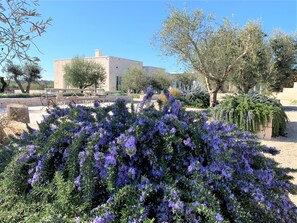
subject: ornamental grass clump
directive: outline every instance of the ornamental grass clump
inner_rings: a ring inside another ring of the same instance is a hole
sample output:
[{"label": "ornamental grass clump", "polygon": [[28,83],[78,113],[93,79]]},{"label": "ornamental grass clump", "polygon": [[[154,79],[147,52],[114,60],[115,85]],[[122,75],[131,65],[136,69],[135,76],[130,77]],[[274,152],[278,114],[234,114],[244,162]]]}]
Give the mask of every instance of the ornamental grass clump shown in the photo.
[{"label": "ornamental grass clump", "polygon": [[[49,115],[39,126],[39,130],[28,129],[14,145],[17,149],[16,155],[1,175],[0,188],[0,222],[147,222],[211,222],[216,223],[239,222],[270,222],[297,223],[297,207],[289,200],[288,193],[297,193],[297,186],[290,182],[289,169],[280,168],[274,160],[263,155],[264,153],[277,154],[277,150],[262,145],[248,132],[240,132],[234,125],[218,122],[207,122],[203,114],[186,112],[182,108],[181,103],[170,96],[167,103],[160,112],[147,103],[142,103],[138,112],[127,108],[123,99],[110,106],[100,108],[97,103],[94,108],[78,106],[69,108],[58,108],[51,110]],[[150,90],[144,100],[149,101],[152,95]]]},{"label": "ornamental grass clump", "polygon": [[259,94],[255,92],[251,92],[247,94],[241,94],[230,96],[225,97],[223,101],[217,106],[213,110],[213,114],[215,119],[228,122],[233,123],[242,130],[247,131],[254,133],[258,132],[261,128],[266,126],[272,121],[272,137],[281,136],[285,135],[286,126],[288,119],[282,106],[279,102],[275,100]]},{"label": "ornamental grass clump", "polygon": [[204,91],[199,87],[197,87],[187,91],[185,91],[179,99],[183,104],[183,105],[188,107],[203,108],[208,108],[210,104],[209,102],[210,97],[208,93]]},{"label": "ornamental grass clump", "polygon": [[168,99],[168,95],[172,96],[179,99],[181,96],[181,91],[177,88],[170,88],[169,90],[165,90],[158,95],[158,99],[157,102],[160,108],[166,104],[168,100],[166,99]]}]

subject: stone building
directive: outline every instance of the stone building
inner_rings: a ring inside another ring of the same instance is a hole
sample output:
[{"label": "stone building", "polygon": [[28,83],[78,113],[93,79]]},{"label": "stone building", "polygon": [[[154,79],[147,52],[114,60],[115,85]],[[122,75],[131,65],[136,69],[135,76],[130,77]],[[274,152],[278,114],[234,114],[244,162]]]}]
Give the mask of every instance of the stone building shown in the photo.
[{"label": "stone building", "polygon": [[[150,75],[155,73],[159,71],[165,71],[165,69],[156,67],[147,66],[143,66],[143,62],[127,59],[117,57],[109,56],[103,56],[101,50],[95,50],[95,57],[87,58],[83,58],[89,61],[93,61],[102,65],[106,72],[106,79],[105,84],[99,87],[107,91],[115,91],[120,89],[121,81],[123,74],[127,71],[129,67],[133,66],[137,66],[141,67]],[[54,88],[67,88],[67,87],[64,81],[64,67],[67,63],[71,62],[71,59],[63,59],[59,60],[54,60]]]}]

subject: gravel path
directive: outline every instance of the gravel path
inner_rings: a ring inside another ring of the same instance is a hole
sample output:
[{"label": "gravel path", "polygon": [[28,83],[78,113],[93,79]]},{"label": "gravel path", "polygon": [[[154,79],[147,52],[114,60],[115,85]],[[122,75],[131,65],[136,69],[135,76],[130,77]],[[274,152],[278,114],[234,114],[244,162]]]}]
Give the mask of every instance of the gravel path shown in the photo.
[{"label": "gravel path", "polygon": [[[287,136],[285,137],[277,137],[270,140],[261,140],[262,143],[266,145],[276,147],[279,151],[280,149],[280,154],[273,156],[274,159],[278,162],[279,162],[281,167],[287,167],[297,169],[297,105],[292,105],[287,101],[280,101],[283,105],[287,115],[289,119],[289,122],[287,128]],[[296,184],[297,184],[297,173],[292,173],[291,175],[295,178],[291,181]],[[293,202],[297,205],[297,195],[290,195],[291,198]]]}]

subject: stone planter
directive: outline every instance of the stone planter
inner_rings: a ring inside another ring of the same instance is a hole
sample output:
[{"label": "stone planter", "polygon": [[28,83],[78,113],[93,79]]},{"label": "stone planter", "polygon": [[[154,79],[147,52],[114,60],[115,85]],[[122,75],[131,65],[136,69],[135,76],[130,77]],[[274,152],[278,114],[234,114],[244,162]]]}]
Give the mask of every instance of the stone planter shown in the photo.
[{"label": "stone planter", "polygon": [[260,130],[260,131],[257,132],[257,136],[260,140],[261,139],[267,140],[272,138],[272,121],[271,121],[264,127],[262,126]]},{"label": "stone planter", "polygon": [[7,105],[7,114],[10,119],[11,117],[11,120],[14,120],[18,122],[26,123],[30,123],[29,113],[28,108],[28,106],[19,104],[11,104]]}]

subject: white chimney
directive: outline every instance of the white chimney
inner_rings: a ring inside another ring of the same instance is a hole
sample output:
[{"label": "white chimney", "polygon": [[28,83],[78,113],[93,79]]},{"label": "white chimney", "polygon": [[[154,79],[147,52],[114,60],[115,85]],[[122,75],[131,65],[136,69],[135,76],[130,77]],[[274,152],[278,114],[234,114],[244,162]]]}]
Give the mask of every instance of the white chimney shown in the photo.
[{"label": "white chimney", "polygon": [[99,57],[102,56],[102,50],[96,50],[95,53],[95,57]]}]

